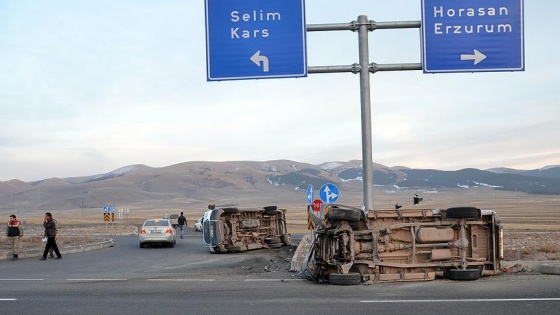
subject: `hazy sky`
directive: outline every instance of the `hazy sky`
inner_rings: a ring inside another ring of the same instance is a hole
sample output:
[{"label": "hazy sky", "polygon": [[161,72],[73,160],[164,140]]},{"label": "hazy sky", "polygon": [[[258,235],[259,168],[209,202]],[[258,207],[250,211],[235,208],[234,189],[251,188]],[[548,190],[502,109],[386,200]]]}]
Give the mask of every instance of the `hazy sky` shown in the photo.
[{"label": "hazy sky", "polygon": [[[313,163],[362,159],[361,141],[359,76],[350,73],[330,74],[311,74],[306,78],[207,82],[204,0],[0,0],[0,182],[16,178],[27,181],[56,177],[82,176],[108,172],[125,165],[140,164],[158,167],[189,161],[265,160],[284,159]],[[525,72],[426,74],[419,71],[379,72],[371,76],[373,161],[384,165],[453,170],[470,167],[481,169],[500,166],[529,169],[560,163],[560,81],[559,34],[554,24],[560,11],[559,0],[525,1]],[[421,0],[306,0],[306,24],[347,23],[362,15],[379,22],[421,20]],[[308,66],[349,65],[358,62],[358,33],[338,31],[307,33]],[[377,30],[369,34],[371,62],[379,63],[419,63],[421,58],[419,29]]]}]

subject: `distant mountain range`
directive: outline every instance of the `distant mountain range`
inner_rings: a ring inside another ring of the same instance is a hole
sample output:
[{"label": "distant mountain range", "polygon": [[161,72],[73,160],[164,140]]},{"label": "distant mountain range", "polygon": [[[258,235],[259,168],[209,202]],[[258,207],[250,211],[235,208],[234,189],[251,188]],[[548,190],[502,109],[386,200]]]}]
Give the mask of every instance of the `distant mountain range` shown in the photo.
[{"label": "distant mountain range", "polygon": [[[189,205],[200,207],[217,200],[224,202],[243,199],[262,200],[262,205],[279,203],[300,194],[310,184],[318,188],[328,182],[334,183],[346,191],[361,192],[363,175],[361,161],[332,162],[315,165],[285,160],[274,161],[187,162],[160,168],[138,165],[126,166],[108,173],[82,177],[54,178],[31,182],[16,180],[0,182],[0,209],[59,209],[100,208],[107,204],[116,204],[150,208],[154,207],[181,208]],[[385,187],[390,190],[411,189],[433,190],[442,189],[466,189],[483,186],[499,190],[515,191],[536,194],[560,195],[560,166],[549,166],[534,170],[521,170],[502,168],[483,170],[469,168],[456,171],[445,171],[430,169],[412,169],[404,167],[388,167],[374,163],[373,177],[375,185]]]}]

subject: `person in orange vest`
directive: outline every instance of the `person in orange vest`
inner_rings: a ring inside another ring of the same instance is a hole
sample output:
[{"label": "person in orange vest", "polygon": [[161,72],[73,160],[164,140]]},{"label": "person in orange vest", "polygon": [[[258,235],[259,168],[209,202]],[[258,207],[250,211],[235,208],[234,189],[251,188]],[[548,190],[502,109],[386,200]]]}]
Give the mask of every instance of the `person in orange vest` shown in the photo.
[{"label": "person in orange vest", "polygon": [[23,229],[20,221],[17,220],[16,215],[10,215],[10,220],[7,225],[7,236],[10,243],[11,249],[13,253],[13,258],[10,260],[14,261],[19,259],[18,255],[19,253],[19,242],[23,234]]}]

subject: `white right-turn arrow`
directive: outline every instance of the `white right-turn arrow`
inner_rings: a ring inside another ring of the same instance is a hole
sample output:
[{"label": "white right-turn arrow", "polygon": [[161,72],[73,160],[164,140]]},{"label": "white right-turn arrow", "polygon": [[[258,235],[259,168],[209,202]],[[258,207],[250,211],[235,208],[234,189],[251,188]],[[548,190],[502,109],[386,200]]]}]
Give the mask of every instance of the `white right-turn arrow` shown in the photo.
[{"label": "white right-turn arrow", "polygon": [[478,51],[479,50],[474,49],[474,54],[471,55],[467,54],[461,54],[461,59],[462,61],[469,60],[474,60],[474,65],[476,65],[485,59],[486,59],[486,55],[483,54]]},{"label": "white right-turn arrow", "polygon": [[324,190],[325,191],[326,201],[328,203],[332,202],[330,201],[335,199],[339,196],[335,193],[330,191],[329,187],[327,185]]}]

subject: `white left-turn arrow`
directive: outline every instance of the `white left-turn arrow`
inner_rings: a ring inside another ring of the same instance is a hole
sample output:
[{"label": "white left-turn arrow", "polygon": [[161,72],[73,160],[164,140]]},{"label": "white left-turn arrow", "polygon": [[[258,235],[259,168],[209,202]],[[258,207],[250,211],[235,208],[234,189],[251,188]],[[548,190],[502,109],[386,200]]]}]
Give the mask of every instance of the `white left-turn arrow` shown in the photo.
[{"label": "white left-turn arrow", "polygon": [[474,52],[475,53],[471,55],[467,54],[461,54],[461,59],[462,61],[469,60],[474,60],[474,65],[476,65],[485,59],[486,59],[486,55],[485,55],[481,53],[477,50],[475,48]]},{"label": "white left-turn arrow", "polygon": [[262,57],[260,54],[260,50],[256,52],[250,59],[252,61],[258,66],[260,67],[262,61],[263,72],[269,72],[269,61],[267,57],[263,55]]}]

